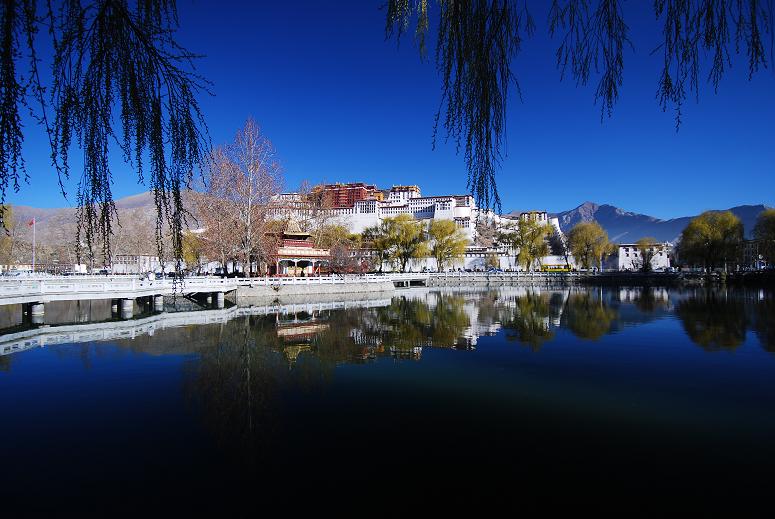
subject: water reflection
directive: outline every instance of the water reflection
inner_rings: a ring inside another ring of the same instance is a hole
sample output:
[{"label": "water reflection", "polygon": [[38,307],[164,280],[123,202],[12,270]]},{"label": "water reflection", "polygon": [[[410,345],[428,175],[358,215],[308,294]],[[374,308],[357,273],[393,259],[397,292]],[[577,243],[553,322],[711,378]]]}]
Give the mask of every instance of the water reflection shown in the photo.
[{"label": "water reflection", "polygon": [[771,353],[775,353],[775,294],[770,293],[765,296],[762,292],[760,300],[756,304],[755,316],[753,320],[753,328],[758,339],[765,350]]},{"label": "water reflection", "polygon": [[653,313],[661,310],[665,310],[669,308],[669,301],[668,292],[666,288],[643,287],[634,291],[632,300],[636,308],[640,311],[646,313]]},{"label": "water reflection", "polygon": [[676,308],[676,315],[680,318],[685,332],[692,341],[707,351],[732,350],[738,347],[745,341],[747,320],[744,302],[741,298],[734,297],[730,298],[726,292],[719,292],[707,290],[679,302]]},{"label": "water reflection", "polygon": [[[706,351],[731,350],[743,345],[749,328],[763,349],[775,353],[775,298],[772,292],[764,290],[671,290],[656,287],[547,289],[542,287],[512,287],[495,290],[409,290],[389,299],[356,304],[339,311],[337,306],[295,305],[303,309],[289,312],[279,307],[243,307],[220,310],[170,312],[165,314],[149,314],[152,318],[106,325],[67,326],[67,332],[59,332],[56,326],[27,331],[22,339],[8,334],[6,343],[0,335],[0,353],[7,353],[49,344],[117,339],[130,350],[154,354],[197,354],[215,347],[226,348],[236,338],[231,335],[235,327],[244,328],[255,343],[280,354],[290,369],[301,359],[312,355],[324,366],[372,361],[384,355],[397,359],[421,360],[423,348],[476,349],[479,337],[499,334],[536,352],[556,340],[558,330],[563,328],[579,339],[597,341],[608,335],[665,318],[678,320],[687,337]],[[110,311],[103,301],[87,305],[78,303],[56,309],[61,320],[82,323],[90,315],[100,316]],[[12,360],[8,355],[1,355],[0,369],[9,370]],[[221,321],[217,338],[206,322]],[[121,341],[124,336],[133,340]]]},{"label": "water reflection", "polygon": [[[199,495],[228,503],[230,498],[244,498],[249,511],[262,499],[287,503],[317,487],[330,495],[344,488],[361,490],[364,481],[379,492],[396,487],[416,489],[435,481],[448,491],[470,474],[492,474],[494,482],[516,466],[543,489],[556,487],[557,466],[570,467],[569,482],[590,481],[589,496],[607,482],[635,481],[646,489],[669,468],[681,485],[714,469],[732,476],[758,463],[764,470],[772,466],[771,437],[775,422],[767,412],[775,401],[774,359],[761,351],[774,352],[775,297],[768,291],[667,290],[655,288],[574,288],[518,287],[493,290],[406,290],[389,299],[343,305],[307,304],[171,313],[143,320],[108,323],[111,331],[128,330],[116,336],[79,335],[62,344],[29,337],[43,347],[0,357],[0,382],[5,382],[4,429],[16,455],[4,474],[30,493],[50,492],[54,480],[65,494],[87,492],[120,503],[100,482],[143,495],[175,489],[186,500]],[[127,475],[120,486],[102,476],[107,470]],[[753,354],[726,356],[704,352],[736,348]],[[41,449],[52,436],[68,448]],[[706,397],[723,378],[726,390],[710,399]],[[495,492],[505,496],[520,484],[503,478],[509,488]],[[733,463],[718,470],[718,452]],[[423,479],[404,486],[408,471]],[[63,336],[54,327],[34,333]],[[98,480],[76,474],[81,465]],[[17,474],[30,466],[27,480]]]},{"label": "water reflection", "polygon": [[550,295],[546,293],[538,293],[531,291],[523,296],[514,296],[513,301],[513,307],[504,312],[502,324],[506,330],[505,335],[508,340],[516,340],[527,346],[534,351],[538,351],[544,342],[551,340],[554,336],[550,320]]},{"label": "water reflection", "polygon": [[590,292],[570,294],[567,303],[564,324],[576,337],[589,340],[596,340],[612,330],[612,325],[619,315],[604,299],[602,293]]}]

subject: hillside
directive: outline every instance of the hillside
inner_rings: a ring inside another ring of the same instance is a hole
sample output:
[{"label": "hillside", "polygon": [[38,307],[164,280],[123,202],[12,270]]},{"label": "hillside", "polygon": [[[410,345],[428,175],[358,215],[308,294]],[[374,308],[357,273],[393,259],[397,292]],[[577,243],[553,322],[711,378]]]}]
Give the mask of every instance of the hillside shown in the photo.
[{"label": "hillside", "polygon": [[[596,221],[607,231],[611,240],[617,242],[634,242],[643,237],[650,236],[660,241],[667,241],[674,242],[680,236],[681,232],[695,215],[665,220],[646,215],[626,211],[617,207],[605,204],[601,205],[591,202],[586,202],[573,209],[554,214],[559,219],[561,227],[565,232],[578,223],[585,221]],[[742,221],[745,229],[746,236],[750,237],[758,214],[768,207],[760,204],[738,206],[728,209]]]},{"label": "hillside", "polygon": [[[153,254],[156,250],[154,234],[156,222],[156,211],[154,201],[149,191],[115,200],[119,220],[114,229],[114,240],[117,246],[126,243],[125,248],[137,249],[136,252]],[[28,206],[14,205],[13,212],[16,223],[16,233],[22,241],[31,242],[31,228],[26,224],[34,217],[36,221],[36,233],[37,243],[42,246],[70,246],[75,238],[76,226],[76,209],[71,207],[42,209]]]}]

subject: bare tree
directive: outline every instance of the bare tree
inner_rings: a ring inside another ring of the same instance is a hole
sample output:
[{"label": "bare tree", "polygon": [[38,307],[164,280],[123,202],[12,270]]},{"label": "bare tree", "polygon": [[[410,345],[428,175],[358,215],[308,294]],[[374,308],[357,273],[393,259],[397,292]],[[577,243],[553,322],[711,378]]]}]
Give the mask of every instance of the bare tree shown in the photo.
[{"label": "bare tree", "polygon": [[196,215],[197,224],[203,231],[200,235],[202,242],[202,255],[211,261],[217,261],[225,270],[228,263],[233,257],[233,244],[235,240],[228,235],[236,229],[236,224],[232,220],[232,215],[224,210],[222,204],[214,191],[212,182],[211,184],[196,186],[202,191],[194,191],[192,195],[192,205]]},{"label": "bare tree", "polygon": [[251,117],[237,133],[233,143],[221,146],[214,150],[205,177],[206,192],[199,198],[198,210],[207,229],[203,238],[217,248],[223,264],[230,256],[239,261],[250,276],[255,272],[254,267],[269,263],[273,260],[276,233],[271,233],[271,201],[280,192],[283,182],[282,170],[272,142],[263,134],[255,121]]},{"label": "bare tree", "polygon": [[300,227],[304,230],[314,235],[320,234],[330,223],[334,217],[331,210],[333,206],[331,199],[325,196],[321,185],[314,186],[305,179],[299,186],[298,194],[300,199],[296,212]]}]

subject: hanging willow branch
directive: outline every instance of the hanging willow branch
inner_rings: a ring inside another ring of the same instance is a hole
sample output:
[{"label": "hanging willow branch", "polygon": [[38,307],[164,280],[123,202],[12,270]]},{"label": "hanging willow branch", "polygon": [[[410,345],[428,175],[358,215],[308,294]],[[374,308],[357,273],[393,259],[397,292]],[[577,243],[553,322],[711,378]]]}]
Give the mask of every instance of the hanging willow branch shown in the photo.
[{"label": "hanging willow branch", "polygon": [[619,90],[623,83],[624,51],[626,46],[632,47],[628,34],[628,28],[624,21],[619,0],[601,0],[593,12],[589,0],[569,0],[565,2],[554,0],[549,13],[549,32],[552,37],[561,29],[565,31],[560,47],[556,51],[557,64],[563,79],[569,67],[572,76],[578,85],[586,85],[593,71],[601,76],[595,91],[595,103],[600,102],[602,120],[606,114],[611,117],[614,106],[619,97]]},{"label": "hanging willow branch", "polygon": [[[766,67],[766,51],[763,37],[772,30],[773,3],[760,0],[655,0],[656,18],[664,18],[663,29],[664,42],[655,50],[663,50],[663,66],[658,85],[657,97],[664,112],[671,104],[675,111],[676,130],[681,126],[682,108],[688,92],[693,93],[696,99],[699,95],[700,71],[702,51],[709,55],[711,64],[707,79],[716,92],[727,66],[731,67],[730,45],[733,40],[737,54],[744,45],[748,58],[749,80],[760,67]],[[734,40],[729,34],[734,29]]]},{"label": "hanging willow branch", "polygon": [[[523,38],[532,34],[533,26],[525,0],[437,0],[438,37],[436,43],[436,65],[442,77],[442,106],[446,105],[443,119],[439,109],[434,127],[434,145],[438,121],[442,120],[448,135],[464,143],[469,185],[479,204],[489,208],[491,202],[499,203],[495,175],[505,137],[504,132],[508,87],[513,82],[522,96],[510,62],[521,50]],[[700,71],[707,60],[710,65],[707,80],[717,89],[727,67],[731,66],[730,44],[734,43],[734,53],[746,52],[750,79],[760,68],[767,66],[767,35],[770,42],[770,60],[773,52],[773,0],[654,0],[655,18],[662,23],[662,36],[656,47],[664,52],[664,65],[658,81],[657,98],[662,109],[674,108],[676,128],[681,125],[681,108],[689,91],[699,97]],[[552,0],[548,15],[548,29],[551,36],[561,38],[555,59],[562,79],[567,73],[582,87],[594,76],[600,76],[594,94],[595,103],[600,103],[601,119],[612,114],[623,84],[625,49],[633,47],[623,12],[623,0]],[[428,0],[387,0],[386,36],[399,38],[408,31],[412,20],[416,18],[415,40],[423,57],[426,53],[426,34],[431,27]],[[545,2],[537,0],[535,8],[544,8]]]},{"label": "hanging willow branch", "polygon": [[[106,262],[110,260],[112,227],[117,218],[111,187],[114,176],[111,166],[111,149],[120,150],[125,164],[135,169],[141,182],[146,182],[153,194],[157,212],[156,239],[160,257],[164,257],[165,237],[171,236],[172,253],[178,261],[182,256],[182,233],[186,220],[181,191],[190,185],[194,168],[202,164],[210,149],[207,129],[195,95],[207,88],[208,82],[193,72],[193,61],[198,57],[178,45],[173,37],[178,21],[174,0],[96,0],[88,2],[65,0],[56,10],[48,4],[38,12],[35,0],[7,0],[0,9],[2,49],[0,72],[3,78],[0,153],[0,202],[5,201],[6,187],[18,188],[20,175],[27,175],[20,152],[23,137],[18,107],[25,105],[29,96],[37,101],[39,112],[38,119],[44,126],[52,143],[52,164],[62,179],[71,175],[71,150],[74,144],[83,152],[83,167],[76,194],[78,209],[77,246],[84,245],[90,257],[94,256],[94,247],[99,245]],[[39,25],[47,27],[54,47],[50,99],[53,121],[49,126],[44,88],[37,76],[37,62],[32,35]],[[29,50],[29,77],[23,82],[15,66],[20,59],[22,47]]]},{"label": "hanging willow branch", "polygon": [[[519,53],[524,36],[531,34],[534,27],[533,21],[525,7],[508,0],[462,0],[458,1],[438,1],[440,12],[436,51],[436,65],[442,79],[442,108],[437,112],[433,135],[434,147],[440,120],[450,138],[463,148],[468,171],[468,184],[480,205],[501,207],[495,180],[495,174],[500,161],[505,132],[506,104],[510,83],[514,83],[520,96],[519,84],[511,69],[511,58]],[[413,12],[418,12],[418,22],[415,34],[421,53],[425,53],[425,33],[428,28],[428,6],[426,1],[395,0],[388,3],[387,36],[397,33],[399,38],[407,29]]]}]

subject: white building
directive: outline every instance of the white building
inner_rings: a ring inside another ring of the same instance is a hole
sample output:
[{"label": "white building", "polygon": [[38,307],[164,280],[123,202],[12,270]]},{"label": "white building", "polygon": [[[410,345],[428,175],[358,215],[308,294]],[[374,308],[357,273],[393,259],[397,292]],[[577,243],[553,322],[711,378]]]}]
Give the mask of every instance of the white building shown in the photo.
[{"label": "white building", "polygon": [[143,255],[117,254],[112,259],[112,272],[115,274],[134,274],[159,271],[161,270],[161,263],[157,256]]},{"label": "white building", "polygon": [[[342,207],[320,210],[326,212],[333,222],[348,227],[352,233],[359,233],[369,227],[377,225],[385,218],[406,214],[413,216],[416,220],[446,219],[453,220],[472,242],[476,234],[476,221],[479,211],[472,195],[451,195],[423,197],[417,185],[410,186],[393,186],[388,192],[385,200],[369,199],[355,201],[351,207]],[[302,196],[296,193],[284,193],[275,197],[276,213],[286,216],[292,216],[303,221],[310,210],[305,206]]]},{"label": "white building", "polygon": [[[283,218],[291,217],[303,221],[316,218],[315,213],[324,215],[332,223],[344,226],[354,233],[362,233],[366,228],[378,225],[383,219],[405,214],[419,221],[429,221],[435,219],[446,219],[454,221],[471,243],[464,258],[444,267],[454,269],[486,270],[493,262],[505,270],[521,270],[514,259],[517,252],[503,248],[492,249],[475,246],[477,219],[483,219],[508,232],[508,223],[516,225],[520,221],[531,220],[552,227],[562,237],[559,220],[548,215],[546,211],[527,211],[504,218],[491,211],[483,211],[478,208],[472,195],[423,196],[418,185],[397,185],[384,192],[384,199],[369,198],[355,201],[351,206],[322,209],[311,208],[302,195],[297,193],[282,193],[274,198],[274,213]],[[408,268],[415,272],[423,269],[438,270],[435,261],[431,257],[411,261]],[[564,264],[565,262],[549,256],[542,264]]]},{"label": "white building", "polygon": [[[642,270],[644,259],[643,251],[640,250],[637,244],[618,244],[617,270],[622,271],[637,271]],[[654,244],[649,251],[652,256],[650,262],[652,270],[656,271],[663,270],[670,267],[670,256],[672,252],[672,245],[668,242]]]}]

